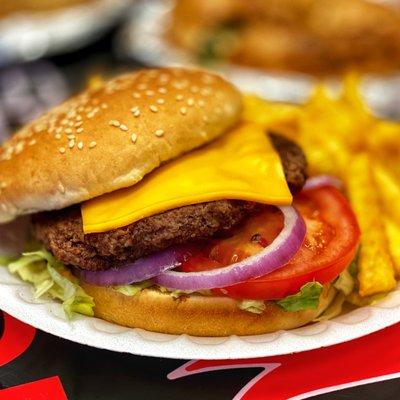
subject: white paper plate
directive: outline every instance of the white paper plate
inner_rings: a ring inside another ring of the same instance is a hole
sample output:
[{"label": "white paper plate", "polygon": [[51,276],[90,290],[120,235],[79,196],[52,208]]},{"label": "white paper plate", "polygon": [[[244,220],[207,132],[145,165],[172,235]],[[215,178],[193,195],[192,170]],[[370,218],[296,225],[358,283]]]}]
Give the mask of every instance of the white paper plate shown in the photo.
[{"label": "white paper plate", "polygon": [[[136,59],[150,66],[181,65],[192,66],[197,64],[196,60],[184,50],[174,47],[165,40],[165,31],[170,21],[170,14],[173,4],[173,0],[155,0],[151,1],[141,0],[133,7],[131,17],[119,35],[118,46],[119,50],[122,55]],[[269,100],[296,103],[300,103],[308,98],[316,82],[314,78],[308,75],[297,73],[274,73],[252,68],[248,68],[231,64],[222,64],[213,66],[228,79],[236,84],[241,90],[255,93]],[[400,90],[400,73],[390,75],[385,76],[375,75],[369,75],[363,80],[361,90],[367,102],[374,112],[378,115],[400,120],[400,98],[398,94]],[[339,89],[338,81],[334,79],[327,82],[333,90]]]},{"label": "white paper plate", "polygon": [[70,322],[65,319],[61,305],[54,301],[33,300],[31,287],[9,274],[6,269],[0,267],[0,309],[22,321],[44,331],[71,341],[103,349],[140,355],[169,358],[188,359],[236,359],[272,356],[314,349],[340,343],[363,336],[394,324],[400,321],[400,288],[390,294],[377,306],[363,307],[329,321],[321,322],[289,331],[280,331],[275,333],[242,337],[208,338],[193,337],[186,335],[171,335],[148,332],[140,329],[129,329],[94,318],[80,316]]},{"label": "white paper plate", "polygon": [[0,19],[0,66],[15,62],[28,61],[42,57],[75,50],[88,44],[95,39],[103,32],[114,24],[116,20],[120,17],[131,3],[131,0],[95,0],[91,2],[76,5],[58,10],[42,12],[13,14],[4,18]]},{"label": "white paper plate", "polygon": [[[32,287],[10,274],[6,268],[0,266],[0,309],[22,321],[51,334],[79,343],[99,348],[139,355],[184,359],[236,359],[278,355],[314,349],[343,342],[363,336],[394,324],[400,321],[400,287],[375,306],[363,307],[329,321],[320,322],[289,331],[280,331],[275,333],[242,337],[234,336],[218,338],[204,338],[185,335],[170,335],[150,332],[139,329],[130,329],[94,318],[79,316],[71,321],[67,320],[60,304],[51,300],[37,300],[33,298]],[[18,253],[28,230],[27,223],[24,219],[22,225],[19,221],[0,228],[0,255]]]}]

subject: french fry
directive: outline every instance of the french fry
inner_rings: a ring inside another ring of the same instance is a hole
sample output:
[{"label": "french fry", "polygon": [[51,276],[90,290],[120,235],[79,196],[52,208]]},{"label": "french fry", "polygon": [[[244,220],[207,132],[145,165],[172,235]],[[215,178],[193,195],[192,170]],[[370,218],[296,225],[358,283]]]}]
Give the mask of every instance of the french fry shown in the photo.
[{"label": "french fry", "polygon": [[394,176],[388,170],[382,163],[375,162],[373,168],[374,178],[376,183],[379,190],[380,198],[383,205],[386,213],[391,218],[395,221],[400,225],[400,209],[399,205],[400,199],[400,184]]},{"label": "french fry", "polygon": [[382,212],[378,195],[372,173],[370,160],[367,154],[361,154],[355,156],[350,165],[347,177],[347,187],[352,206],[357,216],[362,232],[360,253],[358,269],[359,293],[362,297],[389,291],[394,288],[396,284],[393,260],[390,255],[385,230],[382,219]]},{"label": "french fry", "polygon": [[384,223],[388,240],[389,249],[393,260],[397,278],[400,278],[400,224],[396,224],[390,217],[384,217]]},{"label": "french fry", "polygon": [[342,91],[340,99],[341,103],[346,105],[348,110],[353,114],[353,120],[364,121],[362,122],[367,123],[371,121],[372,116],[370,111],[365,102],[359,89],[360,88],[361,80],[359,74],[355,73],[349,73],[344,77]]},{"label": "french fry", "polygon": [[255,96],[246,96],[244,103],[244,119],[258,123],[269,129],[275,129],[287,135],[299,143],[305,152],[308,160],[310,174],[329,174],[339,177],[347,184],[350,200],[362,230],[359,270],[359,292],[355,291],[351,303],[369,304],[381,297],[396,286],[395,275],[400,279],[400,169],[399,165],[400,153],[400,123],[380,120],[374,117],[366,105],[359,90],[360,79],[356,74],[350,74],[344,79],[341,96],[336,97],[323,85],[317,85],[306,104],[299,106],[268,102]]},{"label": "french fry", "polygon": [[275,103],[266,101],[254,95],[246,95],[244,98],[244,107],[242,117],[244,121],[254,122],[268,129],[280,131],[292,137],[299,131],[298,126],[298,121],[302,111],[299,106],[285,103]]}]

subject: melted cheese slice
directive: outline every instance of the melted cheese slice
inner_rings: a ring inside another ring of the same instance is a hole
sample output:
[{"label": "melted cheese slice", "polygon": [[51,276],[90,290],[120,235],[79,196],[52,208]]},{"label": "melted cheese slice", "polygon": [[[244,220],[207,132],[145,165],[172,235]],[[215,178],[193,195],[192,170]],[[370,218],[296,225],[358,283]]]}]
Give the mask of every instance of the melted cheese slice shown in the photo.
[{"label": "melted cheese slice", "polygon": [[287,185],[279,155],[275,150],[264,130],[257,125],[246,123],[229,132],[210,144],[167,163],[159,167],[149,174],[140,182],[133,186],[106,194],[82,204],[83,229],[85,233],[103,232],[128,225],[141,219],[172,209],[197,203],[227,199],[244,200],[275,205],[291,205],[292,197]]}]

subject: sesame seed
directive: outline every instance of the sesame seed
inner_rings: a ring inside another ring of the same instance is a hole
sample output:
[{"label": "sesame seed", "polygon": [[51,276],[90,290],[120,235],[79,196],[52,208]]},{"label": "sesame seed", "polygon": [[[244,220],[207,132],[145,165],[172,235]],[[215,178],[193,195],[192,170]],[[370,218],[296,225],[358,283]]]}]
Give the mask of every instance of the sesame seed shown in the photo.
[{"label": "sesame seed", "polygon": [[135,117],[139,117],[140,113],[139,107],[136,106],[136,107],[131,108],[131,111]]},{"label": "sesame seed", "polygon": [[119,128],[123,131],[128,131],[128,127],[126,125],[122,124],[121,124]]},{"label": "sesame seed", "polygon": [[81,115],[77,115],[76,118],[77,121],[81,121],[82,120],[82,116]]},{"label": "sesame seed", "polygon": [[77,145],[78,149],[81,150],[83,149],[84,145],[82,141],[79,141]]},{"label": "sesame seed", "polygon": [[184,97],[182,94],[177,94],[179,95],[175,95],[177,96],[175,97],[177,101],[182,101]]},{"label": "sesame seed", "polygon": [[18,154],[22,152],[24,148],[24,142],[18,142],[15,147],[15,153]]},{"label": "sesame seed", "polygon": [[78,133],[79,133],[83,132],[83,128],[79,128],[75,131]]},{"label": "sesame seed", "polygon": [[202,118],[203,121],[207,123],[208,121],[209,123],[209,117],[206,115],[205,114]]},{"label": "sesame seed", "polygon": [[187,101],[187,105],[189,106],[193,106],[194,104],[194,99],[193,98],[189,98]]},{"label": "sesame seed", "polygon": [[59,183],[58,186],[59,191],[63,194],[65,193],[65,188],[63,184],[61,183]]},{"label": "sesame seed", "polygon": [[191,93],[192,93],[194,94],[199,92],[199,88],[196,86],[192,86],[190,89]]},{"label": "sesame seed", "polygon": [[35,139],[32,139],[28,144],[31,146],[35,145],[37,143]]},{"label": "sesame seed", "polygon": [[152,97],[150,96],[154,96],[154,94],[155,94],[153,90],[148,90],[145,92],[147,96]]},{"label": "sesame seed", "polygon": [[205,101],[200,99],[198,102],[199,107],[201,107],[201,108],[205,106]]},{"label": "sesame seed", "polygon": [[103,109],[107,109],[108,107],[109,106],[105,103],[103,103],[99,106]]},{"label": "sesame seed", "polygon": [[203,88],[202,90],[201,88],[201,93],[203,96],[207,96],[211,94],[211,92],[212,92],[210,88]]},{"label": "sesame seed", "polygon": [[68,146],[71,150],[75,145],[75,139],[74,141],[73,139],[69,141]]},{"label": "sesame seed", "polygon": [[136,143],[137,139],[137,134],[133,133],[131,136],[131,141],[134,143]]},{"label": "sesame seed", "polygon": [[158,137],[160,137],[164,135],[164,130],[160,129],[157,130],[153,133]]},{"label": "sesame seed", "polygon": [[62,155],[63,154],[67,151],[66,150],[64,147],[60,147],[62,148],[59,148],[59,151]]},{"label": "sesame seed", "polygon": [[162,94],[166,94],[167,93],[167,89],[164,87],[160,87],[158,90],[158,92]]},{"label": "sesame seed", "polygon": [[66,130],[65,128],[65,133],[69,134],[72,133],[72,129],[71,128],[67,128]]},{"label": "sesame seed", "polygon": [[82,121],[79,121],[75,123],[74,126],[77,127],[81,126],[83,123]]},{"label": "sesame seed", "polygon": [[60,136],[62,135],[58,133],[55,135],[55,139],[60,140],[62,136]]},{"label": "sesame seed", "polygon": [[121,125],[119,121],[115,120],[110,120],[109,123],[109,125],[113,126],[118,127]]},{"label": "sesame seed", "polygon": [[1,190],[2,189],[5,189],[7,186],[8,185],[4,182],[3,181],[0,185]]},{"label": "sesame seed", "polygon": [[165,100],[163,98],[159,98],[158,100],[157,98],[157,103],[161,105],[164,104],[165,104]]},{"label": "sesame seed", "polygon": [[143,90],[147,89],[147,85],[143,83],[141,83],[137,85],[137,89],[139,90]]},{"label": "sesame seed", "polygon": [[180,108],[180,112],[182,115],[186,115],[187,113],[187,108],[183,107]]},{"label": "sesame seed", "polygon": [[93,148],[98,144],[94,141],[92,141],[89,146],[89,148]]},{"label": "sesame seed", "polygon": [[133,95],[133,97],[137,99],[141,97],[141,94],[137,92],[134,92]]},{"label": "sesame seed", "polygon": [[56,133],[62,133],[63,129],[62,127],[58,127],[56,130]]},{"label": "sesame seed", "polygon": [[170,79],[168,74],[161,74],[159,78],[159,81],[163,83],[165,83],[169,81],[169,79]]},{"label": "sesame seed", "polygon": [[67,135],[67,138],[71,140],[71,139],[75,139],[75,135]]},{"label": "sesame seed", "polygon": [[155,113],[158,112],[158,107],[154,105],[150,105],[150,107],[149,107],[151,111]]},{"label": "sesame seed", "polygon": [[61,125],[65,125],[69,122],[68,121],[67,119],[63,119],[62,121],[61,119]]}]

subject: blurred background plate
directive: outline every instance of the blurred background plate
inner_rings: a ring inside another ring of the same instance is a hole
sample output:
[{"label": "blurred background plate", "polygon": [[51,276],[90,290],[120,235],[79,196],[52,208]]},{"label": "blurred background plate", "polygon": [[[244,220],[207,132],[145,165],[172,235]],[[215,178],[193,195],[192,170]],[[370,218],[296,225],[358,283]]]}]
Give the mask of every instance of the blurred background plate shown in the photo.
[{"label": "blurred background plate", "polygon": [[[175,2],[168,0],[155,0],[149,1],[143,0],[137,2],[132,9],[131,17],[127,21],[118,38],[118,51],[121,56],[137,60],[151,66],[172,65],[194,66],[198,64],[198,59],[182,49],[175,46],[166,40],[166,31],[171,21],[171,12]],[[255,93],[269,100],[294,103],[302,103],[308,98],[317,79],[310,75],[292,72],[281,73],[264,71],[260,69],[225,63],[214,63],[206,66],[215,68],[243,90]],[[383,75],[371,74],[365,76],[362,81],[361,90],[368,104],[377,115],[393,119],[400,119],[400,99],[398,95],[400,88],[400,73],[392,73]],[[334,91],[339,90],[339,80],[335,78],[324,79]]]},{"label": "blurred background plate", "polygon": [[76,50],[89,44],[114,25],[131,4],[131,0],[71,0],[63,3],[62,7],[56,7],[50,2],[45,2],[47,7],[39,8],[39,2],[28,2],[31,7],[24,9],[13,7],[7,10],[7,0],[3,0],[0,5],[0,67],[12,63],[29,61],[45,57]]}]

